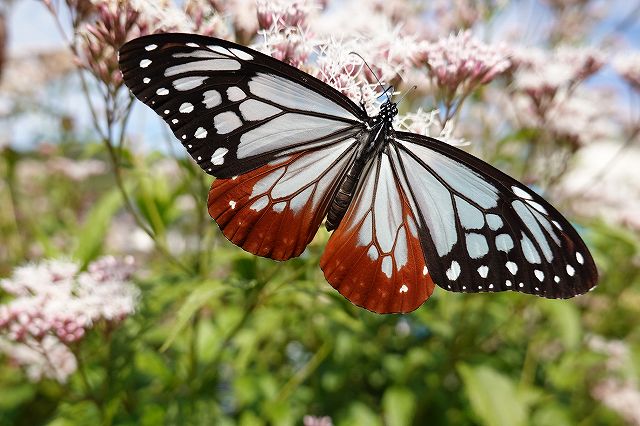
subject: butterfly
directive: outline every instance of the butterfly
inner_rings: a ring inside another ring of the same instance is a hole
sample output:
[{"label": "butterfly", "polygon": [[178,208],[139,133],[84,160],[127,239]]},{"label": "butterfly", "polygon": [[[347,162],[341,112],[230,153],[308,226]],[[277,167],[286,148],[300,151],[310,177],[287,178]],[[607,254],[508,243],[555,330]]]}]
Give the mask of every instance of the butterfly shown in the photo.
[{"label": "butterfly", "polygon": [[337,90],[298,69],[249,48],[224,40],[192,34],[167,33],[140,37],[125,44],[119,51],[119,62],[125,83],[134,95],[163,118],[190,155],[205,172],[215,177],[208,196],[208,211],[229,241],[253,254],[281,261],[301,255],[324,221],[331,234],[319,264],[328,282],[352,303],[378,313],[404,313],[414,310],[429,298],[436,286],[455,292],[497,292],[510,290],[550,298],[567,298],[587,292],[597,284],[597,270],[592,257],[578,233],[560,213],[531,189],[477,158],[438,139],[394,130],[392,123],[398,106],[388,98],[373,117]]}]

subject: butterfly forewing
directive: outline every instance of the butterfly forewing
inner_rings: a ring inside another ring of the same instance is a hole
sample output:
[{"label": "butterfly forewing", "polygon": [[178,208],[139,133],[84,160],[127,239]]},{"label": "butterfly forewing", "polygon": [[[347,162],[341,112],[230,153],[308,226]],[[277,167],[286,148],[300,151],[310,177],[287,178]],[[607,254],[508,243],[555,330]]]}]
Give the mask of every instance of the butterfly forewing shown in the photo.
[{"label": "butterfly forewing", "polygon": [[119,52],[119,60],[125,83],[138,98],[149,106],[166,121],[190,154],[206,172],[218,177],[229,177],[247,172],[285,155],[331,144],[346,137],[355,135],[362,126],[366,114],[356,105],[336,90],[303,72],[251,49],[222,40],[189,34],[157,34],[136,39],[124,45]]},{"label": "butterfly forewing", "polygon": [[409,204],[407,196],[398,183],[387,154],[383,151],[372,161],[363,176],[356,195],[340,224],[330,238],[320,263],[327,281],[352,303],[378,313],[399,313],[412,311],[421,305],[433,292],[434,286],[425,263],[423,251],[418,233],[416,218]]},{"label": "butterfly forewing", "polygon": [[254,254],[278,260],[284,260],[300,255],[316,233],[324,217],[347,167],[353,162],[355,139],[351,138],[324,149],[318,149],[291,155],[236,177],[214,180],[209,196],[209,213],[216,221],[227,238],[233,243]]},{"label": "butterfly forewing", "polygon": [[596,285],[597,272],[592,258],[583,241],[567,220],[541,197],[520,183],[471,155],[437,140],[408,133],[397,133],[393,165],[402,171],[402,182],[423,233],[423,244],[428,267],[435,283],[448,290],[466,292],[499,291],[512,290],[550,298],[565,298],[584,293]]}]

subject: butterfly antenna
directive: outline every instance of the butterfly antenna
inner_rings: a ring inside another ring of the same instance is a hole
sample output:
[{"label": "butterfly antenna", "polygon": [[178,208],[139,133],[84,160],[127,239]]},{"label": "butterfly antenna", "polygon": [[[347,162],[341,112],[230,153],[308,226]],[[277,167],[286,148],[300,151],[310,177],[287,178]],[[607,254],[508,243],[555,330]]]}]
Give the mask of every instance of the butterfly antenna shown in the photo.
[{"label": "butterfly antenna", "polygon": [[412,91],[418,88],[417,87],[416,85],[413,85],[409,90],[405,92],[401,98],[395,103],[396,105],[400,104],[401,101]]},{"label": "butterfly antenna", "polygon": [[391,86],[389,88],[385,89],[381,82],[375,73],[364,58],[359,54],[353,51],[348,54],[352,54],[357,56],[362,60],[364,64],[375,78],[379,85],[383,90],[383,95],[387,95],[387,100],[391,100],[387,92]]}]

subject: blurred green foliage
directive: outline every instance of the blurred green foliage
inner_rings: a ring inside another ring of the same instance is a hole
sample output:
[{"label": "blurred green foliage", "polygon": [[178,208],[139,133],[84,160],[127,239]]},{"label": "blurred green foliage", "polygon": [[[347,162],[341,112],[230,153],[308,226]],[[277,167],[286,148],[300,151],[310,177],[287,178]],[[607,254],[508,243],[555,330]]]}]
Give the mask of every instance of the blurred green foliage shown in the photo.
[{"label": "blurred green foliage", "polygon": [[[596,425],[621,423],[621,418],[592,398],[592,387],[610,372],[604,367],[607,357],[586,344],[592,334],[625,341],[631,352],[631,363],[618,372],[633,378],[640,363],[640,273],[637,265],[640,245],[637,236],[603,222],[577,223],[594,254],[603,278],[595,291],[572,300],[547,300],[515,293],[466,295],[438,290],[419,310],[407,315],[377,315],[351,305],[327,284],[317,264],[329,234],[323,229],[301,258],[281,263],[249,255],[225,240],[205,211],[209,180],[187,160],[168,159],[156,153],[127,153],[126,187],[134,204],[168,252],[124,246],[114,248],[106,243],[112,233],[133,233],[113,226],[116,222],[129,223],[108,171],[79,182],[47,169],[51,158],[62,155],[79,159],[89,155],[102,158],[94,143],[61,144],[51,153],[20,153],[4,150],[1,173],[7,177],[0,196],[7,208],[0,211],[4,250],[0,270],[4,276],[25,258],[75,256],[85,264],[109,249],[134,253],[139,269],[137,281],[143,293],[138,312],[115,330],[99,326],[72,348],[79,361],[79,370],[65,385],[48,379],[34,384],[7,358],[0,358],[0,425],[155,424],[284,425],[300,424],[304,415],[330,415],[335,425],[481,424],[486,425]],[[173,165],[163,172],[157,168],[161,162]]]}]

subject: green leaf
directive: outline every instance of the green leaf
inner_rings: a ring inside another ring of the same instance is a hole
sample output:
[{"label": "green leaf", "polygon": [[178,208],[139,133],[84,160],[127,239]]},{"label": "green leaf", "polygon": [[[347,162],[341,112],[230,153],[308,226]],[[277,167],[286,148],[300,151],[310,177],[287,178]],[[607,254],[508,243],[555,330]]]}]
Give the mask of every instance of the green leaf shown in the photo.
[{"label": "green leaf", "polygon": [[381,422],[376,414],[366,405],[360,402],[356,402],[351,404],[346,419],[342,419],[336,423],[338,426],[349,425],[363,425],[376,426],[381,425]]},{"label": "green leaf", "polygon": [[78,245],[74,254],[74,258],[80,261],[83,268],[92,260],[96,258],[101,252],[103,242],[110,224],[112,218],[123,204],[123,200],[119,191],[114,188],[99,199],[91,209],[86,218],[78,233],[79,238]]},{"label": "green leaf", "polygon": [[466,365],[459,365],[458,370],[464,383],[467,395],[471,403],[473,410],[483,424],[491,426],[509,426],[526,425],[528,408],[526,403],[520,396],[512,380],[491,368],[484,366],[473,367]]},{"label": "green leaf", "polygon": [[553,333],[561,338],[566,347],[572,349],[577,347],[581,341],[581,332],[580,315],[577,308],[573,303],[563,300],[540,300],[541,307],[549,316],[549,320],[551,323],[551,329]]},{"label": "green leaf", "polygon": [[415,397],[409,389],[402,387],[389,387],[383,395],[382,404],[384,412],[385,426],[401,426],[411,424],[415,413],[416,404]]},{"label": "green leaf", "polygon": [[175,322],[169,333],[169,335],[159,350],[164,351],[169,348],[174,341],[187,326],[194,315],[214,297],[220,294],[224,291],[224,287],[217,281],[208,281],[193,290],[181,307],[179,308]]}]

